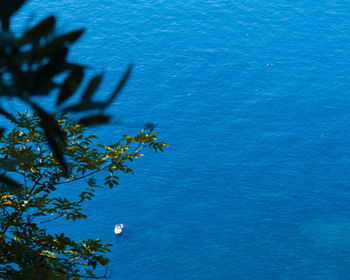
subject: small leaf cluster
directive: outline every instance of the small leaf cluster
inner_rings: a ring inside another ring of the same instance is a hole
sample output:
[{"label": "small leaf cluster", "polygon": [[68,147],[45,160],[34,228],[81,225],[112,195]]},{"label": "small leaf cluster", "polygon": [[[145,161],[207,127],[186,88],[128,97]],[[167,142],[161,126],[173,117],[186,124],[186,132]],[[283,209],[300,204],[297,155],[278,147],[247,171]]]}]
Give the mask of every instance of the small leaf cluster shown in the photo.
[{"label": "small leaf cluster", "polygon": [[[157,140],[157,134],[152,131],[143,130],[134,137],[124,135],[122,139],[113,144],[93,144],[97,137],[93,135],[86,136],[85,128],[80,123],[68,121],[65,115],[60,116],[56,124],[62,132],[64,143],[59,143],[67,162],[68,173],[61,165],[49,147],[49,141],[40,125],[41,121],[40,115],[20,112],[14,122],[14,129],[0,138],[0,164],[6,172],[2,175],[10,180],[0,183],[0,278],[7,279],[78,279],[90,277],[95,277],[93,270],[99,265],[106,266],[109,260],[102,255],[109,251],[109,244],[103,244],[100,240],[87,239],[79,242],[71,239],[63,233],[49,234],[45,229],[45,224],[60,219],[74,220],[87,218],[83,211],[83,203],[93,198],[96,190],[105,186],[112,188],[118,184],[120,173],[133,173],[127,164],[142,155],[142,150],[147,147],[156,151],[161,150],[166,144]],[[65,192],[59,189],[68,184],[80,191],[75,199],[65,196]],[[103,172],[107,173],[100,185],[95,175]],[[16,165],[9,165],[8,162],[16,162]]]}]

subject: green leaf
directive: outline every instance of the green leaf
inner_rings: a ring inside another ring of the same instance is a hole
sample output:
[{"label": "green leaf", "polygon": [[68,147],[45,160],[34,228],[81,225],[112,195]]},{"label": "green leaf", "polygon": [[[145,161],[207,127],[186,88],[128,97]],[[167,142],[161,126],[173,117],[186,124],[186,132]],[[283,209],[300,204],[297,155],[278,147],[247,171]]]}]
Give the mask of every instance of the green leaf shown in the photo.
[{"label": "green leaf", "polygon": [[68,75],[63,84],[56,103],[57,107],[59,105],[70,97],[76,90],[79,87],[82,80],[84,73],[82,65],[81,67],[77,67]]},{"label": "green leaf", "polygon": [[43,20],[31,29],[24,33],[23,37],[18,41],[19,45],[24,45],[28,43],[32,42],[46,36],[52,32],[54,30],[56,21],[54,16],[49,16]]}]

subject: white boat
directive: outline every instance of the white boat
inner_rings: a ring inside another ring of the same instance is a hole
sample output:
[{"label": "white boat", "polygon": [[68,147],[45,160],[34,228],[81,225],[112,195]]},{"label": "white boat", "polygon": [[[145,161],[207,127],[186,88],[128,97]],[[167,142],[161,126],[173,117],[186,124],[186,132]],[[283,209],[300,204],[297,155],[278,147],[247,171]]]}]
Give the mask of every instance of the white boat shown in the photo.
[{"label": "white boat", "polygon": [[114,233],[117,235],[122,234],[123,230],[123,224],[116,224],[114,229]]}]

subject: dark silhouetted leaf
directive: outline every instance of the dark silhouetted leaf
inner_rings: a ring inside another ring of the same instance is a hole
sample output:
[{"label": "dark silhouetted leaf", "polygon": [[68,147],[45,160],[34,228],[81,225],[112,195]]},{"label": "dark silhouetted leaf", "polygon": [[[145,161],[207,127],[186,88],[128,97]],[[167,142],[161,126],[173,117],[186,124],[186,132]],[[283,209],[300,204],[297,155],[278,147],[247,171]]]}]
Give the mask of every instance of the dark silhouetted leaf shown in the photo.
[{"label": "dark silhouetted leaf", "polygon": [[85,125],[89,126],[90,125],[96,125],[105,123],[109,122],[110,118],[110,116],[104,115],[98,114],[100,115],[96,115],[83,118],[79,120],[79,123]]},{"label": "dark silhouetted leaf", "polygon": [[39,60],[43,59],[43,58],[51,55],[51,54],[56,52],[59,48],[63,47],[67,47],[66,44],[68,43],[72,44],[73,43],[80,38],[84,31],[84,29],[79,29],[81,30],[76,30],[59,36],[54,38],[51,42],[46,45],[41,49],[39,51],[36,58]]},{"label": "dark silhouetted leaf", "polygon": [[[49,62],[37,71],[31,94],[33,95],[40,94],[44,94],[39,90],[43,88],[45,89],[46,88],[48,83],[50,84],[52,83],[51,79],[56,75],[61,72],[65,69],[65,60],[68,53],[68,48],[66,47],[62,47],[58,49],[57,49],[55,53],[52,54],[49,58]],[[46,92],[47,95],[50,92]]]},{"label": "dark silhouetted leaf", "polygon": [[12,55],[8,55],[4,53],[2,53],[4,60],[5,64],[6,62],[7,71],[11,72],[16,75],[20,76],[22,75],[22,71],[21,66],[18,60],[17,60],[16,56]]},{"label": "dark silhouetted leaf", "polygon": [[3,169],[12,168],[15,166],[19,164],[33,159],[33,157],[25,156],[27,157],[21,157],[14,159],[1,159],[0,162],[0,168],[5,168]]},{"label": "dark silhouetted leaf", "polygon": [[31,29],[24,33],[24,34],[20,40],[19,39],[19,44],[22,45],[29,43],[45,36],[49,34],[54,30],[55,26],[55,21],[56,21],[54,16],[51,16],[46,18],[39,23]]},{"label": "dark silhouetted leaf", "polygon": [[105,102],[104,109],[111,103],[120,92],[123,87],[127,81],[129,77],[133,67],[133,66],[131,63],[119,82],[116,88],[107,101]]},{"label": "dark silhouetted leaf", "polygon": [[146,123],[145,126],[146,129],[154,129],[155,127],[155,123]]},{"label": "dark silhouetted leaf", "polygon": [[59,105],[71,96],[76,90],[79,86],[82,80],[84,74],[83,69],[82,67],[77,67],[68,75],[63,84],[56,103],[57,107]]},{"label": "dark silhouetted leaf", "polygon": [[0,175],[0,183],[3,183],[11,192],[11,190],[15,190],[21,188],[22,185],[18,183],[14,180],[10,178],[5,176],[6,175]]},{"label": "dark silhouetted leaf", "polygon": [[11,33],[9,32],[1,31],[0,34],[0,49],[4,50],[10,46],[13,47],[15,40],[15,39]]},{"label": "dark silhouetted leaf", "polygon": [[63,109],[62,110],[62,111],[67,112],[78,112],[92,110],[99,110],[104,108],[105,102],[97,101],[92,101],[83,107],[82,107],[80,103],[73,105],[68,106]]},{"label": "dark silhouetted leaf", "polygon": [[10,114],[2,108],[0,106],[0,114],[4,115],[5,117],[14,123],[17,123],[17,120]]},{"label": "dark silhouetted leaf", "polygon": [[1,21],[1,25],[2,29],[8,31],[10,26],[10,18],[6,18]]},{"label": "dark silhouetted leaf", "polygon": [[[47,138],[50,147],[55,157],[58,161],[63,169],[65,173],[68,173],[68,167],[66,162],[63,156],[63,152],[59,143],[65,145],[65,138],[63,133],[58,125],[57,121],[51,115],[47,113],[34,103],[30,102],[29,103],[35,111],[39,116],[41,121],[41,126],[43,129]],[[56,140],[60,140],[60,143],[58,141]]]},{"label": "dark silhouetted leaf", "polygon": [[64,43],[68,42],[72,44],[73,43],[78,40],[83,33],[84,33],[84,29],[78,29],[80,30],[71,31],[73,32],[66,33],[55,38],[56,39],[52,42],[57,41],[59,41]]},{"label": "dark silhouetted leaf", "polygon": [[27,0],[0,0],[0,18],[1,22],[2,20],[10,18],[26,1]]},{"label": "dark silhouetted leaf", "polygon": [[82,95],[81,102],[80,100],[80,105],[82,108],[88,104],[91,99],[92,96],[96,91],[100,84],[104,75],[100,74],[93,77],[90,81]]},{"label": "dark silhouetted leaf", "polygon": [[39,106],[32,102],[29,102],[29,103],[34,109],[41,119],[45,121],[45,123],[53,133],[56,136],[62,141],[62,144],[65,144],[65,136],[61,130],[57,122],[52,115],[49,114],[39,107]]}]

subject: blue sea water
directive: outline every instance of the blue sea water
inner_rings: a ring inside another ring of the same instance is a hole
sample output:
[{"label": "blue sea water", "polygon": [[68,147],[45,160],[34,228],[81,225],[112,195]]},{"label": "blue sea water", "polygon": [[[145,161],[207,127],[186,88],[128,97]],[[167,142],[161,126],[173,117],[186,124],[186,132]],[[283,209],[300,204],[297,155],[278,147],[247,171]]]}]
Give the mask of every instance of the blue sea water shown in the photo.
[{"label": "blue sea water", "polygon": [[[93,66],[91,73],[107,72],[101,92],[109,93],[129,63],[136,65],[133,74],[123,93],[110,108],[116,120],[122,120],[122,125],[111,125],[94,130],[106,144],[126,133],[135,134],[147,122],[155,122],[161,138],[170,145],[163,154],[148,153],[133,165],[136,176],[123,176],[119,188],[99,192],[95,200],[85,206],[89,220],[67,226],[58,223],[55,229],[65,231],[77,239],[92,235],[113,244],[111,258],[112,279],[332,279],[350,279],[350,13],[348,2],[337,0],[324,1],[290,0],[268,1],[257,0],[177,1],[152,0],[116,1],[97,0],[79,1],[32,0],[17,14],[18,26],[25,24],[32,14],[34,23],[48,14],[57,14],[61,32],[85,26],[87,32],[71,54],[72,59]],[[125,223],[125,234],[120,238],[114,238],[113,229],[115,223]]]}]

